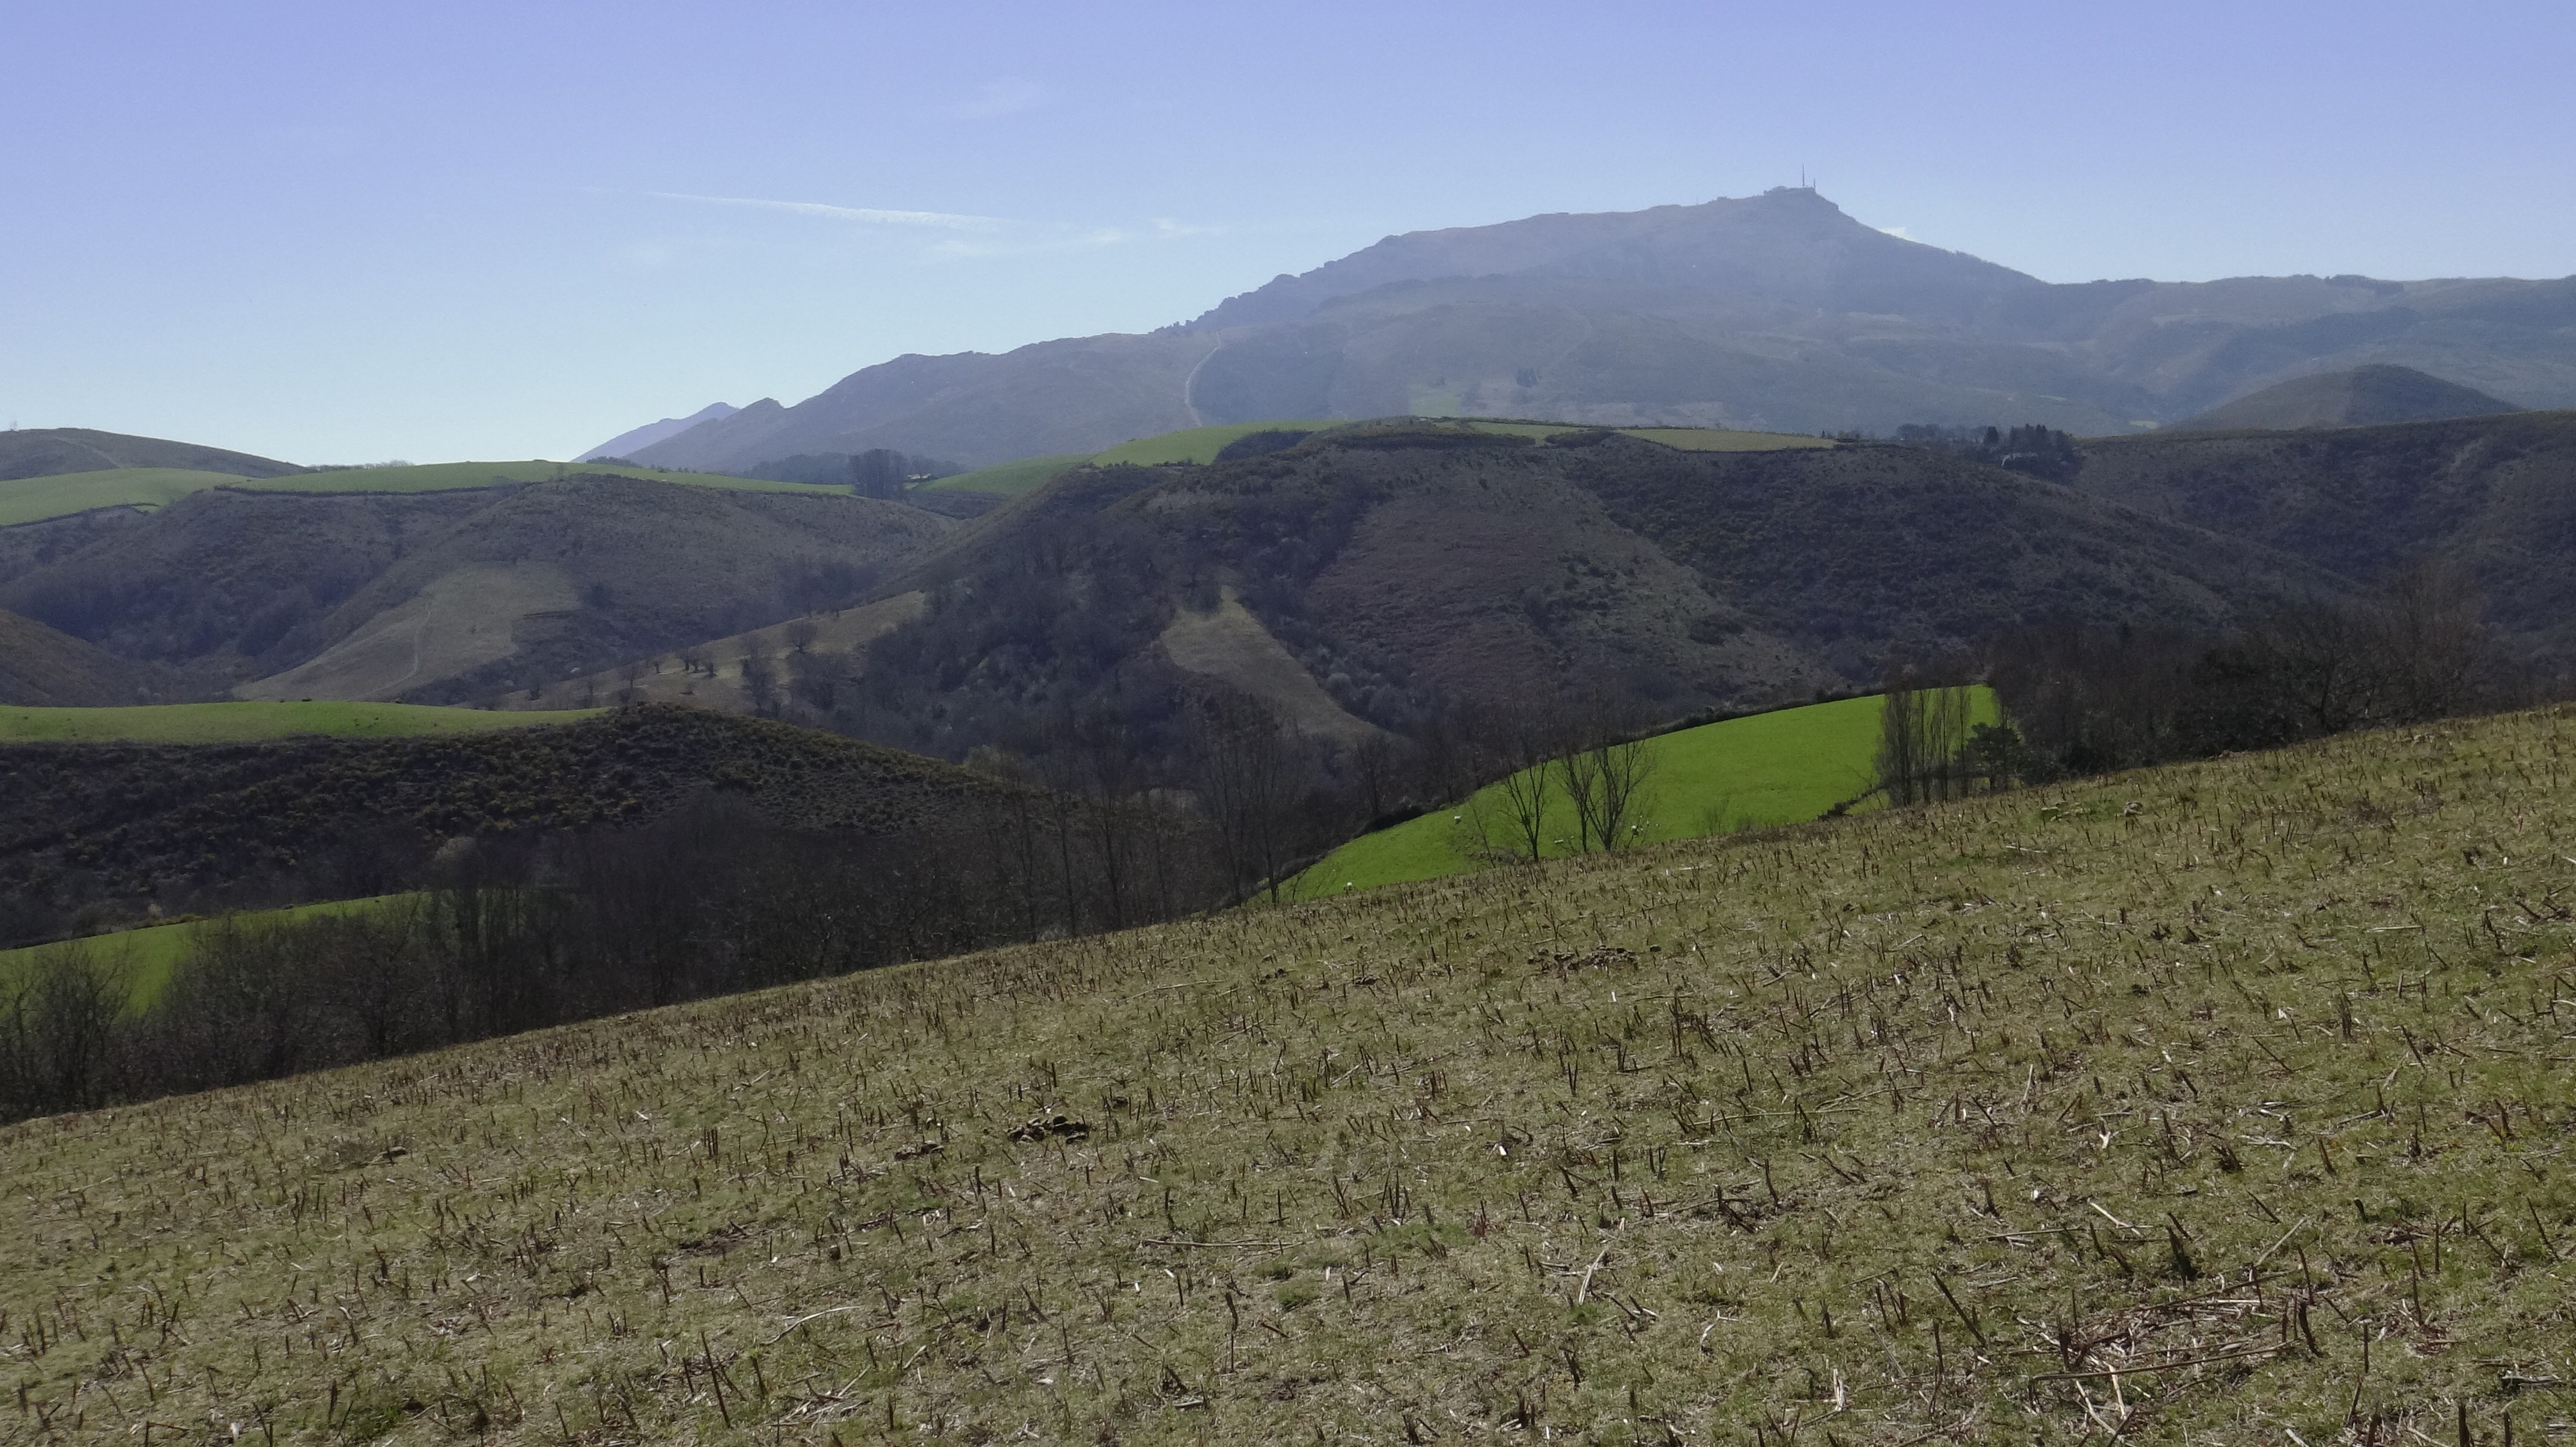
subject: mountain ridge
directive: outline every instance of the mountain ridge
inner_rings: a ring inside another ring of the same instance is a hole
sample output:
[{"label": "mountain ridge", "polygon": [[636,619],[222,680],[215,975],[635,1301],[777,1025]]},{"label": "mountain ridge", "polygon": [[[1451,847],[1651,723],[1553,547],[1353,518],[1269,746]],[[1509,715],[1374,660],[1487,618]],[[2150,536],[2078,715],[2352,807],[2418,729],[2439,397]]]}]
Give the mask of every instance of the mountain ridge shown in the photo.
[{"label": "mountain ridge", "polygon": [[2355,276],[2244,277],[2186,284],[2137,279],[2060,284],[1870,228],[1813,190],[1784,188],[1758,195],[1623,213],[1561,214],[1394,236],[1295,276],[1283,276],[1158,332],[1054,339],[995,354],[907,355],[857,371],[792,407],[770,399],[640,449],[636,460],[687,468],[731,469],[794,453],[892,448],[983,466],[1029,456],[1098,451],[1132,438],[1199,425],[1277,417],[1533,416],[1600,425],[1695,425],[1792,432],[1891,432],[1901,423],[2037,423],[2085,435],[2124,435],[2193,415],[2252,390],[2312,373],[2385,363],[2430,371],[2519,406],[2576,406],[2576,278],[2385,281]]},{"label": "mountain ridge", "polygon": [[626,431],[579,455],[574,461],[585,462],[624,456],[629,452],[675,436],[701,423],[729,417],[739,410],[723,402],[715,402],[685,417],[675,418],[667,417]]}]

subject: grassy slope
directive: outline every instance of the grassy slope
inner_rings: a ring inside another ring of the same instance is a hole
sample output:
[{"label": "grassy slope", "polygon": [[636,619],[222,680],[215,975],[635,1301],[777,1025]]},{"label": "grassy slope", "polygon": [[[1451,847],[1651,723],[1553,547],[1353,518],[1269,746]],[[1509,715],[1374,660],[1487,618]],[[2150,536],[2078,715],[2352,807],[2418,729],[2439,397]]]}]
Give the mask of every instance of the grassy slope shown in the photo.
[{"label": "grassy slope", "polygon": [[0,481],[0,528],[107,507],[156,508],[206,488],[239,484],[246,480],[232,474],[171,468],[128,468]]},{"label": "grassy slope", "polygon": [[609,475],[742,491],[784,492],[848,496],[847,488],[623,465],[573,464],[533,460],[505,462],[463,462],[317,472],[258,481],[255,490],[326,493],[353,492],[436,492],[486,487],[501,483],[533,483],[570,475]]},{"label": "grassy slope", "polygon": [[1101,466],[1128,463],[1147,466],[1179,462],[1210,463],[1225,446],[1252,433],[1277,430],[1312,431],[1340,425],[1330,421],[1304,420],[1275,420],[1200,427],[1131,441],[1096,455],[1092,460]]},{"label": "grassy slope", "polygon": [[311,702],[229,702],[105,708],[0,708],[0,744],[39,742],[235,743],[314,735],[344,738],[375,738],[484,731],[535,724],[566,723],[598,713],[598,709],[549,712],[501,712],[420,705],[319,701]]},{"label": "grassy slope", "polygon": [[[60,1440],[124,1440],[135,1421],[232,1423],[281,1441],[859,1440],[1462,1441],[1513,1432],[1607,1442],[1780,1440],[2077,1442],[2111,1424],[2131,1440],[2302,1441],[2450,1439],[2456,1409],[2484,1441],[2571,1415],[2576,1355],[2565,1328],[2576,1193],[2560,1135],[2576,1105],[2561,1038],[2575,790],[2576,714],[2561,710],[1515,871],[982,956],[590,1024],[353,1071],[0,1130],[12,1371]],[[1017,1123],[1062,1111],[1088,1136],[1016,1142]]]},{"label": "grassy slope", "polygon": [[108,506],[158,507],[206,488],[228,486],[264,492],[313,493],[419,493],[478,489],[506,483],[534,483],[577,474],[603,474],[733,490],[848,495],[846,488],[617,465],[564,464],[541,461],[469,462],[336,470],[254,480],[223,473],[168,469],[122,469],[0,481],[0,526],[11,526]]},{"label": "grassy slope", "polygon": [[[1813,819],[1870,786],[1883,700],[1867,697],[1790,709],[1681,730],[1648,741],[1655,768],[1644,813],[1643,842],[1657,842]],[[1457,874],[1481,867],[1467,852],[1473,842],[1464,826],[1478,809],[1500,818],[1500,784],[1486,788],[1465,808],[1440,810],[1351,841],[1288,883],[1287,892],[1302,898]],[[1561,791],[1554,792],[1550,816],[1572,831],[1572,811]],[[1992,721],[1993,697],[1980,689],[1981,721]],[[1552,846],[1551,857],[1569,852]]]},{"label": "grassy slope", "polygon": [[922,490],[981,492],[1015,497],[1034,490],[1059,473],[1090,460],[1091,454],[1065,454],[1022,459],[922,484]]},{"label": "grassy slope", "polygon": [[[80,946],[129,970],[134,1009],[147,1009],[165,989],[171,973],[201,931],[222,923],[214,920],[189,920],[135,929],[80,941]],[[362,911],[405,896],[394,895],[364,899],[331,901],[273,910],[246,912],[229,917],[232,923],[252,927]],[[10,975],[67,946],[55,944],[0,951],[0,990],[5,990]]]}]

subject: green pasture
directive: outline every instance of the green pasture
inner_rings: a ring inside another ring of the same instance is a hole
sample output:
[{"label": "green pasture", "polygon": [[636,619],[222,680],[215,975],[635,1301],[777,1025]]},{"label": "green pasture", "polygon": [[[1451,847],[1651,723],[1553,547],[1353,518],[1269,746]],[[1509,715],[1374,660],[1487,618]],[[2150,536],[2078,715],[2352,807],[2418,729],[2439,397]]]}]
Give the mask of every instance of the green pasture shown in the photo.
[{"label": "green pasture", "polygon": [[127,930],[80,940],[0,951],[0,993],[5,993],[13,977],[55,952],[81,948],[127,971],[131,990],[129,1008],[138,1013],[151,1007],[166,988],[173,972],[205,930],[227,923],[251,928],[368,911],[411,896],[398,894],[234,914],[217,919],[193,919]]},{"label": "green pasture", "polygon": [[610,464],[568,464],[532,459],[528,461],[485,461],[342,469],[257,479],[216,472],[160,468],[114,469],[0,481],[0,527],[36,522],[105,507],[158,508],[195,492],[222,486],[267,493],[331,494],[444,492],[540,482],[577,474],[604,474],[719,489],[847,496],[847,488]]},{"label": "green pasture", "polygon": [[802,493],[847,496],[845,487],[754,479],[626,465],[529,461],[478,461],[331,470],[276,478],[241,481],[238,486],[261,492],[334,493],[365,492],[415,493],[464,490],[504,485],[536,483],[574,475],[608,475],[730,490]]},{"label": "green pasture", "polygon": [[242,483],[247,480],[232,474],[172,468],[125,468],[0,481],[0,527],[19,525],[106,507],[157,508],[199,490]]},{"label": "green pasture", "polygon": [[1130,441],[1096,454],[1061,454],[1017,460],[924,484],[924,490],[979,492],[1017,497],[1032,491],[1065,470],[1086,464],[1105,466],[1125,463],[1148,466],[1185,462],[1210,463],[1224,446],[1248,434],[1273,430],[1317,430],[1342,424],[1328,421],[1296,420],[1228,424],[1188,429]]},{"label": "green pasture", "polygon": [[1203,464],[1213,462],[1218,452],[1233,442],[1251,434],[1268,431],[1316,431],[1345,424],[1333,421],[1308,419],[1260,421],[1193,428],[1129,442],[1096,455],[1091,460],[1096,465],[1132,464],[1155,465],[1187,462]]},{"label": "green pasture", "polygon": [[1091,454],[1061,454],[1022,459],[936,480],[921,485],[921,491],[951,491],[984,493],[1015,497],[1031,492],[1061,472],[1091,460]]},{"label": "green pasture", "polygon": [[255,742],[310,735],[362,738],[469,732],[579,721],[602,710],[497,711],[409,704],[330,701],[227,701],[206,703],[96,708],[58,707],[0,707],[0,744],[38,742],[222,743]]},{"label": "green pasture", "polygon": [[[1795,708],[1686,728],[1647,741],[1653,763],[1637,842],[1653,843],[1810,820],[1868,790],[1873,780],[1883,700],[1875,695]],[[1480,809],[1489,820],[1504,817],[1500,783],[1462,805],[1441,809],[1350,841],[1288,883],[1282,892],[1294,898],[1314,898],[1389,884],[1450,876],[1475,870],[1473,821]],[[1574,813],[1561,791],[1551,790],[1550,815],[1571,835]],[[1997,716],[1993,695],[1980,688],[1974,721],[1991,723]],[[1572,852],[1570,839],[1547,850],[1552,857]]]}]

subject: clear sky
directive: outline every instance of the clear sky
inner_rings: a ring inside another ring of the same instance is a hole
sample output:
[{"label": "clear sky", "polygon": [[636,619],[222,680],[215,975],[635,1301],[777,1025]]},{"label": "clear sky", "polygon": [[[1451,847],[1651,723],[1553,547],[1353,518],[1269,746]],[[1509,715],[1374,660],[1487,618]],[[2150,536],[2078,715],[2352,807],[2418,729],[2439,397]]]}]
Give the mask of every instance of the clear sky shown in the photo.
[{"label": "clear sky", "polygon": [[1543,3],[833,3],[36,3],[0,7],[0,421],[177,436],[309,462],[568,456],[631,426],[717,401],[800,400],[854,369],[909,351],[998,350],[1055,336],[1149,329],[1402,230],[1745,195],[1810,174],[1853,216],[2055,280],[2274,273],[2557,276],[2576,272],[2576,6],[2559,3],[1760,4]]}]

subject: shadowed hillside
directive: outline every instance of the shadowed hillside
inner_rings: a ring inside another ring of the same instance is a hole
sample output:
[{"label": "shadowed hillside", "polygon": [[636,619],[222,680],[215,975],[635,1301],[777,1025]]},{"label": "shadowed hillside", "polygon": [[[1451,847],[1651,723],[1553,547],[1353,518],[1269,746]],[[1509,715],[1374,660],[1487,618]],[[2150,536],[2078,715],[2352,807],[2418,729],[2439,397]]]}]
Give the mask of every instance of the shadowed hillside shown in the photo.
[{"label": "shadowed hillside", "polygon": [[116,656],[74,637],[12,613],[0,612],[0,705],[89,707],[149,702],[159,697],[170,681],[159,670]]},{"label": "shadowed hillside", "polygon": [[[956,801],[997,796],[998,784],[930,760],[803,729],[689,709],[645,706],[574,724],[401,738],[284,740],[275,743],[183,745],[26,743],[0,746],[0,785],[11,805],[0,817],[0,892],[11,899],[0,944],[39,937],[101,899],[128,910],[158,899],[173,909],[381,894],[447,836],[642,823],[705,788],[737,793],[776,825],[887,835],[918,825]],[[387,879],[307,878],[306,865],[336,871],[380,869]]]},{"label": "shadowed hillside", "polygon": [[1522,702],[1562,690],[1637,697],[1659,716],[1769,703],[1872,679],[1891,654],[1961,647],[2000,627],[2052,616],[2210,628],[2241,606],[2341,585],[2298,562],[2187,526],[2149,520],[2061,486],[1915,448],[1869,447],[1747,453],[1687,452],[1613,434],[1569,433],[1548,442],[1419,424],[1375,424],[1323,433],[1283,452],[1210,466],[1080,468],[963,531],[888,585],[926,593],[926,612],[871,644],[845,728],[955,757],[979,742],[1037,749],[1068,712],[1108,708],[1152,739],[1171,728],[1186,672],[1212,673],[1204,648],[1233,634],[1193,630],[1230,589],[1270,644],[1242,632],[1246,678],[1275,645],[1356,720],[1403,733],[1450,698]]},{"label": "shadowed hillside", "polygon": [[2533,649],[2565,658],[2576,646],[2576,501],[2576,412],[2560,411],[2312,431],[2166,435],[2088,442],[2075,491],[2172,521],[2194,525],[2294,555],[2357,582],[2374,583],[2421,562],[2455,566],[2478,585],[2491,620]]}]

